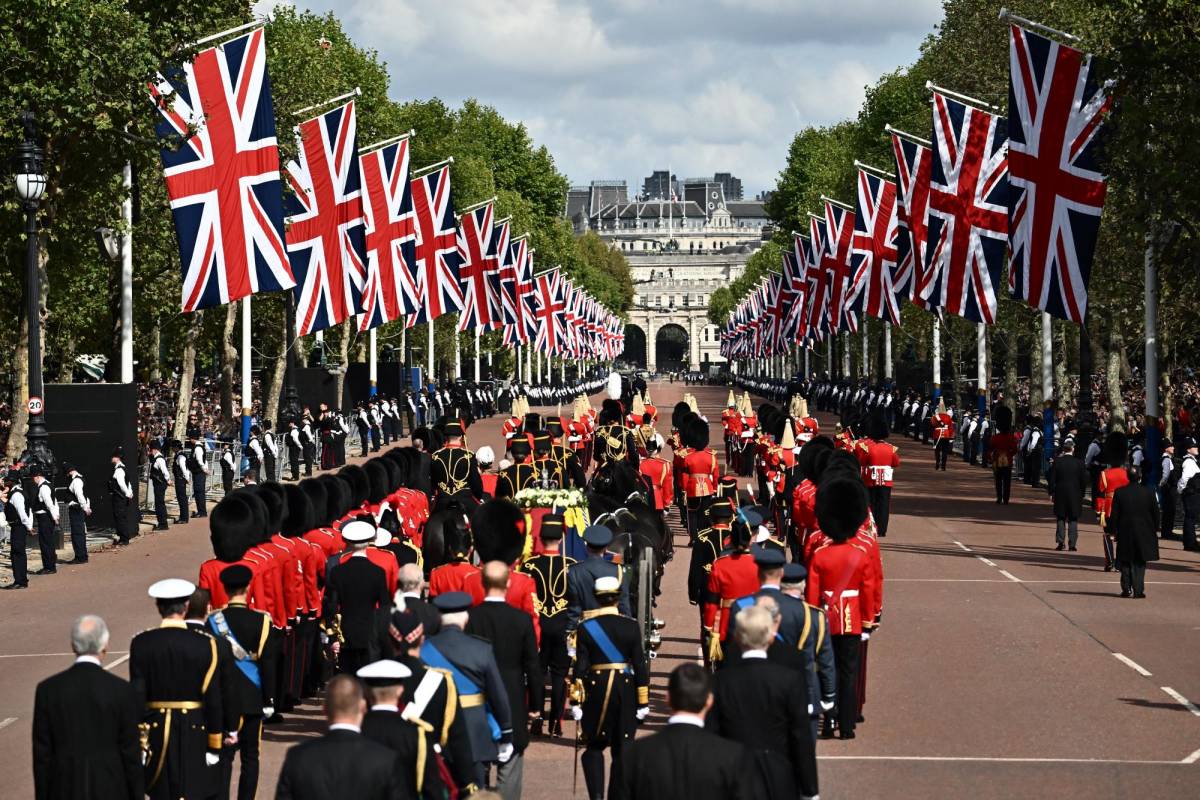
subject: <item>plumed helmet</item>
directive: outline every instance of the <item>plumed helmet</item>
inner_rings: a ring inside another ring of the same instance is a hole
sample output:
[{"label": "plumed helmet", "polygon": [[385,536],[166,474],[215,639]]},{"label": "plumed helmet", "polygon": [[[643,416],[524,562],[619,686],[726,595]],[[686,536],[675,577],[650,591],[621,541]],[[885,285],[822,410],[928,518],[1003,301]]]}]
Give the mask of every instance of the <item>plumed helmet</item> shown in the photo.
[{"label": "plumed helmet", "polygon": [[785,417],[783,420],[783,432],[779,439],[780,447],[786,450],[791,450],[795,448],[796,442],[793,431],[793,427],[791,421]]},{"label": "plumed helmet", "polygon": [[472,528],[474,532],[476,550],[483,561],[501,561],[510,565],[521,556],[525,542],[524,514],[517,506],[505,499],[487,501],[476,508],[472,516]]},{"label": "plumed helmet", "polygon": [[614,371],[609,373],[606,389],[607,398],[615,400],[620,398],[622,394],[622,383],[620,375]]},{"label": "plumed helmet", "polygon": [[821,482],[816,495],[816,517],[821,531],[837,542],[845,541],[852,537],[867,518],[868,510],[868,500],[866,491],[861,480],[857,475],[853,477],[839,477]]}]

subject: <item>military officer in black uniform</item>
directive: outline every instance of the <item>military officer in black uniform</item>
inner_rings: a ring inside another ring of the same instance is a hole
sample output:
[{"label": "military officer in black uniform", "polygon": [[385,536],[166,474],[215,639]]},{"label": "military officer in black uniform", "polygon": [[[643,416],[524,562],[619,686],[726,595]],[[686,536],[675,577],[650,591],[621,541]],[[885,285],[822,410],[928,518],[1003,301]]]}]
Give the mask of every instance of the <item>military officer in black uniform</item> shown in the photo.
[{"label": "military officer in black uniform", "polygon": [[442,510],[452,498],[479,503],[484,495],[478,464],[472,451],[464,446],[463,439],[464,433],[461,422],[453,420],[445,425],[446,444],[432,455],[432,480],[435,497],[435,510]]},{"label": "military officer in black uniform", "polygon": [[539,469],[530,461],[531,448],[527,439],[523,435],[518,435],[511,440],[509,450],[514,463],[507,467],[498,475],[496,489],[496,499],[513,497],[521,490],[538,485],[540,474]]},{"label": "military officer in black uniform", "polygon": [[223,690],[223,696],[232,707],[225,709],[226,719],[236,719],[237,741],[223,752],[221,778],[222,796],[227,797],[235,752],[241,761],[237,800],[254,800],[258,783],[260,742],[264,717],[273,714],[278,644],[268,614],[248,608],[247,590],[253,576],[251,569],[243,564],[235,564],[222,570],[218,576],[229,599],[226,607],[209,615],[207,625],[212,635],[229,643],[234,662],[221,676],[227,684]]},{"label": "military officer in black uniform", "polygon": [[623,413],[619,401],[607,399],[602,404],[601,410],[597,418],[597,426],[593,436],[593,455],[596,465],[602,465],[612,461],[624,461],[636,468],[639,463],[639,456],[633,434],[623,423]]},{"label": "military officer in black uniform", "polygon": [[758,592],[735,599],[730,612],[732,616],[726,630],[726,641],[722,645],[727,655],[735,651],[736,614],[741,610],[754,604],[758,597],[768,596],[774,598],[780,613],[779,629],[778,633],[781,640],[795,649],[809,620],[804,602],[784,594],[780,589],[785,561],[784,553],[774,548],[756,546],[751,548],[751,554],[757,567],[760,586]]},{"label": "military officer in black uniform", "polygon": [[[564,533],[564,518],[558,514],[547,514],[542,520],[539,532],[543,547],[542,552],[523,562],[519,569],[534,578],[536,593],[534,605],[539,615],[541,638],[539,649],[542,673],[549,673],[550,695],[549,734],[555,737],[562,734],[561,724],[566,698],[566,678],[570,663],[567,638],[568,607],[567,588],[569,568],[578,562],[559,551]],[[535,736],[542,733],[543,719],[539,717],[532,724],[531,731]],[[532,709],[541,714],[544,709]]]},{"label": "military officer in black uniform", "polygon": [[803,601],[804,585],[807,571],[803,565],[796,563],[788,563],[782,568],[781,589],[784,594],[803,603],[807,618],[796,645],[801,655],[809,690],[812,727],[815,736],[820,715],[832,711],[836,700],[836,671],[831,638],[828,634],[826,612]]},{"label": "military officer in black uniform", "polygon": [[396,772],[402,783],[398,796],[415,798],[444,796],[445,790],[438,773],[433,740],[434,731],[431,726],[407,719],[400,712],[399,706],[404,694],[404,681],[413,674],[408,667],[396,660],[384,659],[369,664],[357,670],[357,676],[370,688],[371,704],[363,719],[361,730],[363,736],[387,747],[396,753],[401,768]]},{"label": "military officer in black uniform", "polygon": [[610,545],[614,537],[612,530],[603,525],[592,525],[585,529],[583,538],[588,551],[588,559],[569,567],[567,584],[568,610],[568,633],[575,631],[588,611],[596,610],[601,605],[595,593],[595,582],[603,577],[615,577],[618,581],[620,593],[617,608],[621,614],[632,617],[629,593],[628,576],[622,567],[605,559],[606,548]]},{"label": "military officer in black uniform", "polygon": [[725,549],[726,541],[730,534],[734,511],[733,506],[729,500],[722,498],[713,501],[708,510],[710,526],[699,531],[693,545],[689,570],[688,585],[689,602],[699,607],[703,601],[712,565]]},{"label": "military officer in black uniform", "polygon": [[421,658],[429,666],[448,670],[453,677],[470,739],[475,773],[475,784],[482,786],[488,765],[494,762],[505,763],[513,756],[513,722],[506,689],[490,646],[485,640],[466,634],[464,630],[472,602],[470,595],[464,592],[447,592],[436,597],[433,603],[443,615],[441,631],[425,642],[421,649]]},{"label": "military officer in black uniform", "polygon": [[619,614],[617,605],[622,595],[621,581],[616,576],[604,576],[595,580],[594,595],[599,605],[585,613],[576,638],[576,654],[573,670],[573,718],[581,724],[581,737],[586,746],[581,761],[589,798],[599,800],[604,798],[604,748],[611,749],[610,781],[619,781],[621,773],[621,755],[626,744],[634,738],[638,722],[644,720],[649,711],[648,689],[649,677],[640,628],[635,620]]},{"label": "military officer in black uniform", "polygon": [[551,438],[551,453],[550,457],[559,467],[559,471],[563,477],[562,488],[584,488],[586,484],[586,476],[582,467],[575,455],[575,451],[563,442],[564,431],[561,416],[550,416],[546,422],[546,428]]},{"label": "military officer in black uniform", "polygon": [[533,439],[533,462],[539,473],[536,484],[541,487],[555,489],[564,487],[564,475],[562,471],[562,464],[552,458],[552,440],[550,434],[544,430],[534,432]]},{"label": "military officer in black uniform", "polygon": [[199,636],[187,629],[184,619],[187,603],[195,588],[191,582],[179,579],[166,579],[153,584],[149,591],[162,618],[161,626],[138,633],[131,641],[129,667],[131,684],[144,708],[142,728],[147,796],[155,800],[171,800],[209,797],[216,790],[222,743],[222,713],[217,644],[211,637]]},{"label": "military officer in black uniform", "polygon": [[340,618],[339,628],[343,639],[338,646],[338,666],[340,671],[353,674],[362,666],[379,658],[377,633],[381,620],[389,611],[392,598],[388,592],[386,572],[367,557],[367,547],[375,541],[377,531],[372,523],[360,520],[354,520],[342,525],[341,534],[351,551],[351,556],[328,571],[323,613],[328,627]]}]

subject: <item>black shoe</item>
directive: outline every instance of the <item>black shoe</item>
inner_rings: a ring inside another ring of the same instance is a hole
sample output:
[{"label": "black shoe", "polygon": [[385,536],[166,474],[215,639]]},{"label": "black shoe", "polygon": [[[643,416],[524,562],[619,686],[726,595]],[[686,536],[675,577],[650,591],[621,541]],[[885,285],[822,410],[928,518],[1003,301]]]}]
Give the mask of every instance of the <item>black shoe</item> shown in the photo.
[{"label": "black shoe", "polygon": [[130,540],[118,539],[113,543],[117,546],[124,547],[130,545]]},{"label": "black shoe", "polygon": [[1066,546],[1062,543],[1061,542],[1056,545],[1056,551],[1062,551],[1064,550]]},{"label": "black shoe", "polygon": [[838,734],[838,738],[842,740],[848,740],[856,738],[855,732],[851,731],[843,731]]},{"label": "black shoe", "polygon": [[1078,547],[1076,546],[1070,546],[1068,550],[1073,552],[1078,550]]},{"label": "black shoe", "polygon": [[273,725],[280,724],[284,721],[283,715],[277,712],[268,717],[263,720],[264,724],[269,724]]},{"label": "black shoe", "polygon": [[1114,567],[1111,565],[1105,565],[1104,570],[1105,573],[1114,571]]},{"label": "black shoe", "polygon": [[1122,598],[1130,598],[1133,596],[1131,591],[1124,590],[1118,595]]},{"label": "black shoe", "polygon": [[205,518],[208,516],[206,512],[202,513],[198,513],[193,516],[196,518]]},{"label": "black shoe", "polygon": [[32,573],[35,575],[47,575],[56,574],[56,568],[43,568]]},{"label": "black shoe", "polygon": [[28,582],[13,582],[2,587],[3,590],[15,590],[24,589],[28,588]]},{"label": "black shoe", "polygon": [[1136,599],[1145,599],[1146,595],[1143,593],[1138,593],[1140,594],[1135,594],[1132,596]]},{"label": "black shoe", "polygon": [[169,529],[169,524],[163,524],[161,525],[155,525],[152,530],[157,531],[165,531]]},{"label": "black shoe", "polygon": [[59,563],[66,565],[80,565],[88,563],[88,559],[73,558],[73,559],[61,562]]},{"label": "black shoe", "polygon": [[180,518],[175,519],[175,523],[180,525],[187,524],[188,520],[189,519]]},{"label": "black shoe", "polygon": [[539,737],[543,735],[543,720],[539,718],[534,720],[530,724],[530,736]]}]

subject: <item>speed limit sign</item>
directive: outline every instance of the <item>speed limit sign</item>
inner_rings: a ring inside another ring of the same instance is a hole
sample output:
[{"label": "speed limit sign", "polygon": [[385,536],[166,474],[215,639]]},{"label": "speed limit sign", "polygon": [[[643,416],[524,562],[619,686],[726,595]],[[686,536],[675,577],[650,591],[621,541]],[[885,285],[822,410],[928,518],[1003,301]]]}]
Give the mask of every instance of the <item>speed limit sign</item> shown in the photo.
[{"label": "speed limit sign", "polygon": [[31,396],[28,400],[27,405],[27,409],[30,414],[40,414],[43,410],[43,402],[41,398],[36,396]]}]

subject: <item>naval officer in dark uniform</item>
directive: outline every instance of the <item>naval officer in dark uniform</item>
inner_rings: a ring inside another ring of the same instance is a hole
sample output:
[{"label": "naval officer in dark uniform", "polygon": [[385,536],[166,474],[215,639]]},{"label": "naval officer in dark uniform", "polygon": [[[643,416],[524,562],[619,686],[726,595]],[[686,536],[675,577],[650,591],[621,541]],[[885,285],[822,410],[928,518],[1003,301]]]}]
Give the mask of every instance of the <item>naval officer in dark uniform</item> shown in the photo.
[{"label": "naval officer in dark uniform", "polygon": [[411,676],[411,670],[397,661],[386,659],[366,665],[357,671],[357,675],[370,690],[370,706],[363,719],[361,730],[363,736],[387,747],[396,753],[400,766],[399,774],[400,780],[399,792],[393,796],[403,798],[440,797],[445,795],[445,786],[440,782],[435,755],[432,727],[405,718],[400,712],[400,704],[404,698],[403,681]]},{"label": "naval officer in dark uniform", "polygon": [[446,444],[432,455],[432,469],[431,474],[435,500],[435,510],[441,510],[454,498],[473,501],[472,505],[481,502],[483,495],[482,479],[474,453],[463,445],[464,432],[461,421],[453,420],[445,424]]},{"label": "naval officer in dark uniform", "polygon": [[629,593],[629,580],[625,570],[620,566],[605,559],[606,548],[610,545],[614,537],[612,530],[603,525],[591,525],[585,531],[583,537],[588,553],[588,559],[569,567],[567,583],[568,613],[567,632],[574,632],[588,611],[601,607],[594,590],[595,582],[602,577],[615,577],[620,586],[617,612],[632,617]]},{"label": "naval officer in dark uniform", "polygon": [[147,795],[154,800],[171,800],[209,797],[217,788],[222,740],[222,711],[218,669],[218,651],[216,641],[188,630],[184,620],[187,603],[196,587],[190,581],[167,578],[152,585],[148,593],[155,601],[162,620],[160,627],[141,632],[131,641],[129,668],[131,683],[144,711],[142,726],[146,752],[145,781]]},{"label": "naval officer in dark uniform", "polygon": [[623,589],[617,576],[604,576],[596,579],[592,593],[600,606],[586,612],[576,636],[576,658],[573,670],[573,718],[581,724],[581,737],[586,746],[581,761],[589,798],[596,800],[604,798],[604,748],[611,748],[610,780],[615,783],[621,778],[621,758],[625,745],[634,738],[637,726],[648,714],[648,665],[643,648],[640,627],[632,618],[620,615],[617,606]]},{"label": "naval officer in dark uniform", "polygon": [[464,630],[472,600],[469,594],[457,591],[440,594],[432,601],[442,614],[442,627],[438,634],[427,640],[421,648],[421,658],[428,666],[447,670],[452,675],[470,739],[477,785],[484,786],[487,766],[493,762],[506,763],[513,755],[513,724],[508,696],[490,645],[485,640],[466,634]]},{"label": "naval officer in dark uniform", "polygon": [[[577,563],[574,559],[562,554],[560,548],[564,532],[564,518],[558,514],[547,514],[542,520],[540,533],[543,549],[541,553],[523,562],[519,569],[534,579],[536,593],[534,605],[539,615],[541,634],[539,653],[542,673],[549,673],[550,695],[549,734],[555,737],[562,734],[561,722],[565,706],[567,672],[570,666],[568,647],[567,587],[569,568]],[[537,736],[542,733],[543,721],[540,717],[533,722],[531,733]],[[544,709],[534,708],[539,714]]]}]

